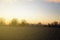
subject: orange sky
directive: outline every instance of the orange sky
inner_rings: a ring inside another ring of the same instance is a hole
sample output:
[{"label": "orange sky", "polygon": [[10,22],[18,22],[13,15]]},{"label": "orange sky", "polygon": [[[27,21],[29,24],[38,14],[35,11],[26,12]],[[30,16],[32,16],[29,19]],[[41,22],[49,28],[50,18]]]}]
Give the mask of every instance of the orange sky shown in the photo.
[{"label": "orange sky", "polygon": [[60,2],[60,0],[45,0],[48,2]]}]

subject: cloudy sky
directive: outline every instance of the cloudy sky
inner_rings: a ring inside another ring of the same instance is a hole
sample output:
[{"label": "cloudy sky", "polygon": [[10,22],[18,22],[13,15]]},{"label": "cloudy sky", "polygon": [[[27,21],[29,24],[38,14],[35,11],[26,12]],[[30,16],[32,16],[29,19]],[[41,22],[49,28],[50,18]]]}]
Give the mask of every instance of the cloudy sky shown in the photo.
[{"label": "cloudy sky", "polygon": [[29,22],[34,22],[35,23],[39,22],[46,23],[56,21],[60,21],[60,0],[0,0],[0,17],[2,17],[8,19],[15,18],[22,19],[29,20]]}]

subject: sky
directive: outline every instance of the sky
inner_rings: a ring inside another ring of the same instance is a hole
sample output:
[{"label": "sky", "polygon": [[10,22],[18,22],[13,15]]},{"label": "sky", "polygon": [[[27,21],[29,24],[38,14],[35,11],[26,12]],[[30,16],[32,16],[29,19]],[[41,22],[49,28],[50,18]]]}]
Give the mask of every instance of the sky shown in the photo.
[{"label": "sky", "polygon": [[38,23],[36,22],[49,23],[55,21],[56,21],[60,22],[60,0],[0,0],[0,17],[2,17],[8,20],[12,19],[13,18],[24,19],[31,23]]}]

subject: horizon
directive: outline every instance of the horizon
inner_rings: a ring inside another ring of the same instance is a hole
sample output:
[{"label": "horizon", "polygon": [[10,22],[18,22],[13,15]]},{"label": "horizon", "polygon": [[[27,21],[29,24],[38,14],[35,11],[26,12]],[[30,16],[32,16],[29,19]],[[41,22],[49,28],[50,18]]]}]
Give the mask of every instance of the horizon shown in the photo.
[{"label": "horizon", "polygon": [[26,21],[26,23],[31,24],[39,24],[37,23],[46,24],[50,24],[56,22],[60,23],[59,21],[54,21],[48,22],[44,21],[40,22],[42,21],[30,20],[28,20],[28,21],[24,19],[15,18],[9,19],[8,20],[4,18],[0,18],[0,24],[2,22],[6,24],[7,25],[8,25],[14,20],[16,20],[18,24],[20,24],[24,21]]}]

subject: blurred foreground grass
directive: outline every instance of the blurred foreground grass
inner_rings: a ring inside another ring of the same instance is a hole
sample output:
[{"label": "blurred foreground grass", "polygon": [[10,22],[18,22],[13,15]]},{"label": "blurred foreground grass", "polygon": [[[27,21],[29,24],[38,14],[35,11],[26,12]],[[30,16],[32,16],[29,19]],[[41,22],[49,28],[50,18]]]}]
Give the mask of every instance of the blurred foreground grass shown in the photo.
[{"label": "blurred foreground grass", "polygon": [[0,28],[0,40],[60,40],[59,36],[60,37],[59,33],[60,35],[60,28],[55,28],[43,27],[26,27],[28,26],[24,27],[11,27],[7,26],[9,27],[3,26],[1,27]]}]

